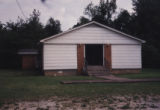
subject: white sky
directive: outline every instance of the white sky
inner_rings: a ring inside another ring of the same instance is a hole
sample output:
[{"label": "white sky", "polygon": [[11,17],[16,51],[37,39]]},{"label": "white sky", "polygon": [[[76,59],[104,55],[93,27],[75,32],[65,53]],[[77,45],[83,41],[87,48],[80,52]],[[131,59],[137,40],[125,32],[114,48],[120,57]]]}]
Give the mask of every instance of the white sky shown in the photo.
[{"label": "white sky", "polygon": [[[45,1],[47,2],[43,3],[39,0],[18,0],[21,5],[21,6],[26,17],[30,17],[28,16],[32,13],[33,9],[35,9],[39,10],[41,14],[40,18],[41,22],[45,24],[50,17],[52,17],[55,19],[56,19],[60,20],[62,28],[62,30],[67,30],[67,29],[72,27],[75,23],[76,24],[79,18],[79,17],[83,15],[84,8],[92,1],[94,4],[98,4],[99,2],[99,0],[47,0]],[[4,23],[10,20],[12,21],[16,21],[18,16],[22,18],[24,18],[21,12],[16,3],[16,0],[0,0],[0,21]],[[117,5],[118,7],[117,12],[121,9],[126,9],[130,12],[132,12],[132,0],[117,0]]]}]

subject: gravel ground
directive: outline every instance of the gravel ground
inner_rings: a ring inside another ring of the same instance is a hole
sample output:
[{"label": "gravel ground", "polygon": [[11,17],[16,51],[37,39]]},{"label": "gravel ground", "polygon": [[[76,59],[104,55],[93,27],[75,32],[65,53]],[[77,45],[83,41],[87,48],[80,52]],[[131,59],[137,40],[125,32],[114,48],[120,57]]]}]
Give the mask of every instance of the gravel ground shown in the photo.
[{"label": "gravel ground", "polygon": [[37,101],[25,101],[9,102],[4,103],[6,104],[1,105],[0,110],[159,110],[160,108],[160,96],[153,96],[139,95],[135,95],[133,96],[106,96],[94,98],[70,98],[54,97]]}]

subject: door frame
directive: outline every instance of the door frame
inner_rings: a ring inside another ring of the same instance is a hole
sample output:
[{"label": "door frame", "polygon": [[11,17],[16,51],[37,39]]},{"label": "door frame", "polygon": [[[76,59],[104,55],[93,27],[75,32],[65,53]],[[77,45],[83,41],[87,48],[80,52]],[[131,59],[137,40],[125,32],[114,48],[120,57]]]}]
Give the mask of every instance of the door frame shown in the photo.
[{"label": "door frame", "polygon": [[[103,52],[102,55],[103,53],[103,61],[102,64],[103,62],[102,66],[105,66],[105,60],[104,62],[105,58],[104,45],[105,44],[96,44],[98,45],[102,45],[103,50],[102,48]],[[84,57],[86,60],[86,45],[87,45],[89,44],[84,44]],[[90,44],[93,45],[97,45],[95,44]]]}]

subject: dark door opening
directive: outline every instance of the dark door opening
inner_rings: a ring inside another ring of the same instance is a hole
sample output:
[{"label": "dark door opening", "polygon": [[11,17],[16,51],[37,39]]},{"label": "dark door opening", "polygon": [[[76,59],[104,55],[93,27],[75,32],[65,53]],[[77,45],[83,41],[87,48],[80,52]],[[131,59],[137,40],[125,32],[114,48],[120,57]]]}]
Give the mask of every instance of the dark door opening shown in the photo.
[{"label": "dark door opening", "polygon": [[88,65],[103,65],[103,45],[95,44],[88,44],[86,45],[85,46],[85,55]]}]

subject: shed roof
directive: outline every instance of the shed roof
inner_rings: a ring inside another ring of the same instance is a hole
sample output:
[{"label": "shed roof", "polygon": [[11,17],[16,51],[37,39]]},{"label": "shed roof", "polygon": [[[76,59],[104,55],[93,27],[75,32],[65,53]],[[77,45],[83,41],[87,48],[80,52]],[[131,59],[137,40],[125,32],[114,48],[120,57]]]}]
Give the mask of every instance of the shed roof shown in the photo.
[{"label": "shed roof", "polygon": [[69,30],[55,35],[41,40],[40,42],[42,42],[42,43],[54,38],[59,37],[63,35],[71,32],[82,28],[89,25],[94,24],[98,25],[99,26],[109,30],[117,33],[125,36],[138,41],[142,43],[145,43],[145,41],[136,37],[130,35],[117,30],[107,26],[99,23],[95,21],[91,21],[93,22],[90,22],[75,28]]},{"label": "shed roof", "polygon": [[17,53],[17,54],[22,55],[34,55],[38,54],[38,50],[36,49],[20,49]]}]

